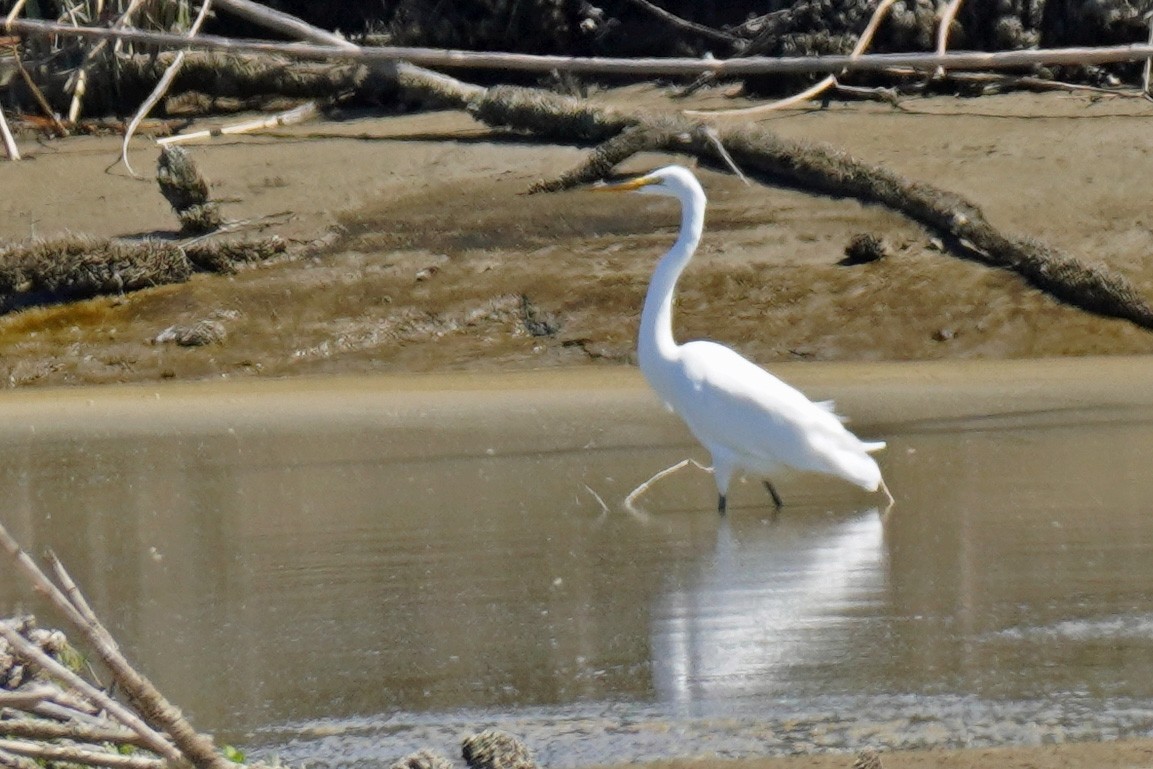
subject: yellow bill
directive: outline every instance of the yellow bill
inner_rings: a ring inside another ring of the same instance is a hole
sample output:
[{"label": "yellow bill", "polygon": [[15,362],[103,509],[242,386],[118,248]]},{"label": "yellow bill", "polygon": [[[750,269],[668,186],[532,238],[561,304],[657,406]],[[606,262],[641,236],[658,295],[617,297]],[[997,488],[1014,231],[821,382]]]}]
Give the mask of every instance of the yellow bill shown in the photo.
[{"label": "yellow bill", "polygon": [[633,191],[659,182],[659,180],[650,176],[641,176],[626,181],[610,183],[601,182],[591,187],[591,191],[602,192],[610,192]]}]

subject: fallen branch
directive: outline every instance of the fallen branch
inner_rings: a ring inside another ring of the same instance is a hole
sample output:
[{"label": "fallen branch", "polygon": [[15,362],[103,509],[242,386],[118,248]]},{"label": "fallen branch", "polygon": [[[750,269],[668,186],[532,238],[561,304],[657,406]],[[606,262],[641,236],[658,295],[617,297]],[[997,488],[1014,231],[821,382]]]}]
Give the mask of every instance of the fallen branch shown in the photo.
[{"label": "fallen branch", "polygon": [[[18,631],[5,622],[0,621],[0,634],[21,657],[35,663],[48,675],[60,681],[103,709],[118,721],[138,734],[148,749],[166,758],[179,761],[182,757],[179,751],[135,714],[58,662],[22,636]],[[75,623],[85,622],[53,585],[48,598]],[[6,529],[0,536],[0,543],[10,552],[15,543],[5,540],[7,534]],[[33,580],[38,592],[43,592]]]},{"label": "fallen branch", "polygon": [[[129,123],[122,141],[121,158],[130,175],[137,177],[130,164],[128,157],[128,147],[131,139],[142,120],[144,120],[155,105],[165,94],[183,65],[186,54],[186,50],[181,50],[177,54],[175,59],[169,66],[153,90],[138,109]],[[188,31],[187,36],[191,38],[197,34],[207,17],[212,4],[212,0],[203,0],[199,13]]]},{"label": "fallen branch", "polygon": [[[281,55],[300,60],[337,60],[396,64],[398,78],[405,76],[404,65],[542,72],[555,70],[595,74],[624,74],[666,76],[712,73],[721,76],[832,73],[844,71],[881,71],[895,67],[911,67],[921,71],[965,69],[978,70],[1028,67],[1038,65],[1086,65],[1142,61],[1153,56],[1153,45],[1145,43],[1115,46],[1030,49],[997,52],[907,53],[870,54],[854,58],[848,55],[731,58],[727,59],[671,57],[632,59],[519,54],[406,47],[351,47],[234,39],[208,35],[190,39],[180,35],[139,30],[80,27],[40,20],[16,19],[6,25],[8,31],[36,37],[68,36],[93,39],[110,38],[130,42],[179,48]],[[427,70],[418,74],[423,77],[437,77]],[[472,91],[481,87],[467,84]]]},{"label": "fallen branch", "polygon": [[[950,34],[952,24],[959,10],[963,0],[949,0],[942,13],[938,28],[936,51],[937,55],[943,55],[947,52],[949,34]],[[935,75],[940,76],[945,71],[941,68],[937,68]]]},{"label": "fallen branch", "polygon": [[743,38],[738,37],[729,33],[689,21],[677,16],[666,10],[655,5],[647,0],[628,0],[632,5],[641,9],[672,27],[718,42],[724,43],[732,46],[743,42]]},{"label": "fallen branch", "polygon": [[[69,739],[95,743],[110,743],[126,745],[134,745],[144,748],[148,747],[140,735],[130,730],[111,726],[70,723],[66,724],[44,719],[22,718],[4,719],[0,731],[10,737],[43,740]],[[27,709],[19,706],[12,706],[21,709]]]},{"label": "fallen branch", "polygon": [[114,769],[163,769],[165,762],[161,760],[129,755],[121,755],[104,751],[87,750],[77,746],[56,745],[0,738],[0,750],[10,754],[20,755],[40,761],[58,761]]},{"label": "fallen branch", "polygon": [[[768,104],[739,109],[712,111],[686,110],[682,113],[688,116],[713,118],[718,117],[748,117],[786,108],[798,103],[806,102],[832,87],[839,85],[836,75],[828,75],[816,84],[793,96]],[[853,60],[859,59],[867,49],[886,14],[896,0],[881,0],[868,21],[850,55]]]},{"label": "fallen branch", "polygon": [[[198,769],[235,769],[235,765],[217,752],[210,738],[195,731],[177,708],[170,704],[156,688],[125,659],[112,637],[91,611],[86,601],[70,599],[68,594],[52,582],[20,547],[4,526],[0,523],[0,544],[37,591],[46,597],[79,631],[87,644],[110,672],[120,690],[129,698],[137,712],[131,711],[69,670],[29,641],[13,626],[0,621],[0,633],[20,657],[32,660],[44,670],[99,705],[118,721],[138,734],[150,750],[165,760],[178,764],[190,763]],[[77,597],[80,593],[57,561],[53,566],[64,578],[70,593]],[[151,769],[159,764],[138,765],[121,764],[117,769]],[[147,724],[154,724],[166,733],[167,739]],[[17,754],[12,745],[3,748],[8,754]],[[84,756],[71,756],[67,760],[83,761]]]},{"label": "fallen branch", "polygon": [[0,108],[0,138],[2,138],[6,152],[10,160],[17,161],[21,159],[19,151],[2,110]]},{"label": "fallen branch", "polygon": [[162,147],[183,144],[219,136],[236,135],[306,122],[318,113],[319,108],[316,102],[311,101],[297,107],[277,115],[216,128],[165,137],[156,140]]}]

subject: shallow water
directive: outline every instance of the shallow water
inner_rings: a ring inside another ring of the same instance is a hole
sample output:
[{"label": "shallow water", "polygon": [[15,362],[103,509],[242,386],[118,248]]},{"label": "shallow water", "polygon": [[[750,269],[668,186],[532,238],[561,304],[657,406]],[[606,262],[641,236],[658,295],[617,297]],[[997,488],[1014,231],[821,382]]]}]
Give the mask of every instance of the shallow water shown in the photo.
[{"label": "shallow water", "polygon": [[[54,547],[133,658],[199,726],[255,752],[316,765],[385,765],[419,746],[453,753],[460,734],[494,724],[523,735],[549,767],[678,755],[743,755],[881,746],[1004,744],[1153,734],[1153,481],[1146,448],[1153,444],[1153,359],[1002,364],[784,367],[814,397],[836,397],[860,435],[890,442],[880,461],[899,503],[884,519],[867,494],[821,479],[785,479],[778,484],[787,507],[776,516],[758,483],[737,486],[727,518],[717,517],[711,477],[688,469],[655,487],[635,515],[618,504],[635,484],[686,455],[706,459],[630,372],[277,383],[10,394],[0,404],[10,418],[0,431],[5,522],[31,551]],[[13,580],[2,581],[0,608],[39,607]]]}]

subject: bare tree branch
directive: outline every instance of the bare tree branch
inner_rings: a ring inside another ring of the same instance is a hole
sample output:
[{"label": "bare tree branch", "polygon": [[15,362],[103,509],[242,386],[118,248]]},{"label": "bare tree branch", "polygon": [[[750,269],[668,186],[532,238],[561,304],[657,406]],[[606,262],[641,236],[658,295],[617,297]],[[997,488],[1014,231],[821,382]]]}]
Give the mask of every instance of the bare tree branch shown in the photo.
[{"label": "bare tree branch", "polygon": [[[1083,65],[1142,61],[1153,56],[1153,45],[1145,43],[1117,46],[1028,49],[998,52],[908,53],[873,54],[856,57],[845,55],[778,57],[750,57],[723,59],[670,57],[631,59],[537,55],[405,47],[352,47],[232,39],[202,34],[193,40],[180,35],[136,30],[81,27],[40,20],[16,19],[6,25],[10,32],[42,37],[63,36],[119,39],[128,42],[195,49],[278,54],[297,59],[397,63],[399,76],[403,76],[405,64],[451,68],[500,69],[520,71],[566,71],[607,74],[693,75],[706,72],[722,75],[833,73],[844,71],[881,71],[895,67],[911,67],[922,71],[964,69],[998,69],[1043,65]],[[479,86],[465,84],[474,93],[484,89]],[[423,70],[422,75],[436,75]]]},{"label": "bare tree branch", "polygon": [[712,40],[732,45],[743,41],[743,39],[732,34],[686,20],[666,10],[655,5],[647,0],[627,0],[632,4],[675,28],[690,32]]}]

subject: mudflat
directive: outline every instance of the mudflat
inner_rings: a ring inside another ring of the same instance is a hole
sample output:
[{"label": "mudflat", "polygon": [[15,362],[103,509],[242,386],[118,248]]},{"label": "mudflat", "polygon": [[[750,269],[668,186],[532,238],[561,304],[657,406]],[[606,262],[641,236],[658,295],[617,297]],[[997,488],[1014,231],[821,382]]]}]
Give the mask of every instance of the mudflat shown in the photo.
[{"label": "mudflat", "polygon": [[[247,137],[225,137],[189,148],[228,218],[244,224],[244,236],[277,234],[298,243],[331,238],[320,254],[126,295],[15,313],[0,318],[0,372],[10,385],[112,382],[252,375],[530,368],[630,362],[644,289],[656,260],[674,237],[679,218],[672,200],[568,193],[525,195],[532,181],[556,176],[580,161],[588,149],[549,145],[490,130],[460,112],[319,121]],[[924,229],[881,207],[740,181],[729,175],[698,168],[711,201],[704,242],[679,287],[676,322],[680,338],[717,338],[763,363],[787,360],[907,360],[1147,353],[1153,349],[1153,334],[1127,321],[1099,317],[1063,304],[1013,274],[943,253]],[[1153,298],[1153,230],[1142,192],[1153,165],[1145,123],[1153,108],[1142,100],[1055,93],[906,99],[900,107],[859,102],[782,111],[766,122],[784,137],[829,143],[861,159],[965,195],[1006,233],[1032,236],[1069,254],[1120,273]],[[130,156],[139,180],[115,164],[121,139],[109,136],[24,144],[28,161],[5,165],[6,194],[0,202],[0,237],[7,241],[72,232],[115,237],[173,237],[177,224],[151,177],[159,150],[147,139],[135,141]],[[192,349],[150,342],[166,327],[214,318],[227,332],[226,342]],[[878,262],[856,266],[838,265],[851,238],[860,232],[882,237],[892,253]],[[608,104],[676,108],[657,88],[641,87],[603,92],[594,98]],[[640,172],[678,158],[644,154],[620,170]],[[720,107],[731,103],[715,92],[695,99],[691,107]]]}]

